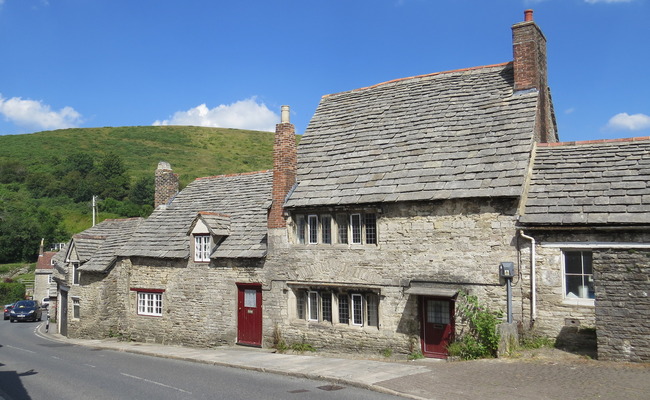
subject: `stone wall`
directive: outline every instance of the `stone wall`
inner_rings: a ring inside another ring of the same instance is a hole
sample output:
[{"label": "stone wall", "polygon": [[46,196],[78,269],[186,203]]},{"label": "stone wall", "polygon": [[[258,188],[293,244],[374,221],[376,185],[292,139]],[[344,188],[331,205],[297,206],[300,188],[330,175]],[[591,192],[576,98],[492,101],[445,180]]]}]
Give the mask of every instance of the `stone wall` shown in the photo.
[{"label": "stone wall", "polygon": [[595,278],[597,294],[596,311],[596,318],[598,349],[598,358],[602,360],[631,361],[650,362],[650,250],[644,249],[610,249],[599,252],[599,256],[594,259]]},{"label": "stone wall", "polygon": [[[270,235],[271,249],[264,270],[267,280],[274,280],[273,288],[268,296],[281,307],[264,310],[271,324],[281,330],[286,342],[306,341],[318,348],[346,350],[380,351],[389,347],[395,352],[408,352],[413,350],[413,338],[416,337],[415,350],[419,349],[419,337],[418,296],[404,293],[412,281],[426,281],[437,287],[467,291],[478,296],[493,309],[506,311],[506,289],[498,274],[498,265],[504,261],[514,261],[518,258],[515,243],[515,202],[508,200],[476,202],[471,200],[459,200],[419,203],[402,203],[383,205],[377,221],[378,245],[303,245],[291,243],[285,234]],[[380,293],[379,327],[363,327],[325,322],[312,322],[296,318],[293,287],[316,287],[327,284],[335,290],[342,288],[367,288]],[[515,303],[521,303],[521,298],[516,298]],[[515,319],[522,317],[519,311]],[[294,225],[290,219],[289,229]]]}]

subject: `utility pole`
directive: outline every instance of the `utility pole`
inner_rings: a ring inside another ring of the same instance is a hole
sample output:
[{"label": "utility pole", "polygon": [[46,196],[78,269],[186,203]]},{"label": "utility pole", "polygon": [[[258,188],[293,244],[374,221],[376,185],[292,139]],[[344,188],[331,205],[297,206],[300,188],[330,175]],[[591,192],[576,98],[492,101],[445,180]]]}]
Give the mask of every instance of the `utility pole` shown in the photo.
[{"label": "utility pole", "polygon": [[96,197],[94,194],[92,197],[92,226],[95,226],[96,222]]}]

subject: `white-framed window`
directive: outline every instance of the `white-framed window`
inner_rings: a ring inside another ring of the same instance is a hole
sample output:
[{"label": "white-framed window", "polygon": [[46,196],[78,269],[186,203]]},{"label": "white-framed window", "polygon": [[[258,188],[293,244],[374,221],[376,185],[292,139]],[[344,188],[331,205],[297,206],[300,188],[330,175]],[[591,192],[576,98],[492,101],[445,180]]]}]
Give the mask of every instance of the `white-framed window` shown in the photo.
[{"label": "white-framed window", "polygon": [[311,244],[317,244],[318,242],[318,230],[319,226],[318,221],[318,216],[316,215],[309,215],[308,218],[308,243]]},{"label": "white-framed window", "polygon": [[80,298],[78,297],[72,297],[73,312],[72,315],[73,319],[80,319]]},{"label": "white-framed window", "polygon": [[162,292],[151,292],[137,291],[138,299],[138,315],[157,316],[162,316]]},{"label": "white-framed window", "polygon": [[210,247],[211,240],[210,235],[194,235],[194,262],[210,262],[211,245]]},{"label": "white-framed window", "polygon": [[299,214],[294,216],[295,223],[294,227],[295,231],[295,243],[302,244],[337,244],[374,245],[378,244],[377,213],[359,213],[313,214],[303,215]]},{"label": "white-framed window", "polygon": [[371,292],[362,293],[358,292],[352,293],[346,293],[345,289],[335,295],[331,291],[312,289],[297,289],[296,294],[297,318],[312,322],[328,322],[335,325],[339,324],[357,326],[361,327],[366,326],[379,328],[379,295]]},{"label": "white-framed window", "polygon": [[565,301],[574,302],[577,304],[593,304],[595,297],[592,262],[593,258],[591,251],[577,250],[563,250],[564,295]]},{"label": "white-framed window", "polygon": [[308,315],[308,321],[319,321],[319,297],[318,292],[313,291],[309,291],[307,299]]},{"label": "white-framed window", "polygon": [[80,281],[80,277],[79,264],[78,262],[74,262],[73,264],[72,262],[72,283],[75,285],[79,285]]}]

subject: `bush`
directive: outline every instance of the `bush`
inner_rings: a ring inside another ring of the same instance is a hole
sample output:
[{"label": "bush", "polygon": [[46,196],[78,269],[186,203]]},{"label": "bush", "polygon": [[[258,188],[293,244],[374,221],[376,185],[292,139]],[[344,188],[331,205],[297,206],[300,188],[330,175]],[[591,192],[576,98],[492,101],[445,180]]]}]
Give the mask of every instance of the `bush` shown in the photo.
[{"label": "bush", "polygon": [[456,341],[448,346],[449,356],[458,357],[465,360],[490,357],[496,357],[499,345],[500,337],[497,326],[501,321],[502,313],[493,311],[483,305],[480,304],[477,297],[466,293],[461,293],[459,296],[461,301],[458,302],[459,312],[461,320],[467,323],[468,327],[467,331],[461,333]]},{"label": "bush", "polygon": [[0,303],[1,305],[14,303],[19,300],[24,299],[25,293],[25,285],[19,282],[5,282],[0,282]]}]

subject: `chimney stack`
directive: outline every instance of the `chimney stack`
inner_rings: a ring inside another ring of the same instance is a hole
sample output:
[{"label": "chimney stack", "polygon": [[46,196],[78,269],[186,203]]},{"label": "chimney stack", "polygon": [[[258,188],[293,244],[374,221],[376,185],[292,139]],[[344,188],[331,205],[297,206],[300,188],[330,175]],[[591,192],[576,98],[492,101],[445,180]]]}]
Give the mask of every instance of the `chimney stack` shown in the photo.
[{"label": "chimney stack", "polygon": [[272,205],[268,217],[268,227],[269,229],[286,227],[286,220],[283,214],[283,206],[287,196],[291,190],[296,181],[297,161],[297,149],[294,125],[290,123],[289,112],[289,106],[282,106],[281,111],[281,123],[276,125],[273,158],[274,165],[273,170]]},{"label": "chimney stack", "polygon": [[557,135],[551,103],[550,92],[548,87],[547,68],[546,38],[533,19],[533,9],[524,11],[524,21],[512,26],[513,48],[514,88],[514,92],[535,89],[539,92],[539,103],[538,120],[536,126],[535,139],[541,142],[557,142]]},{"label": "chimney stack", "polygon": [[160,161],[155,172],[155,189],[154,208],[158,208],[160,206],[169,204],[178,192],[179,190],[179,182],[178,175],[173,172],[171,166],[168,162]]}]

